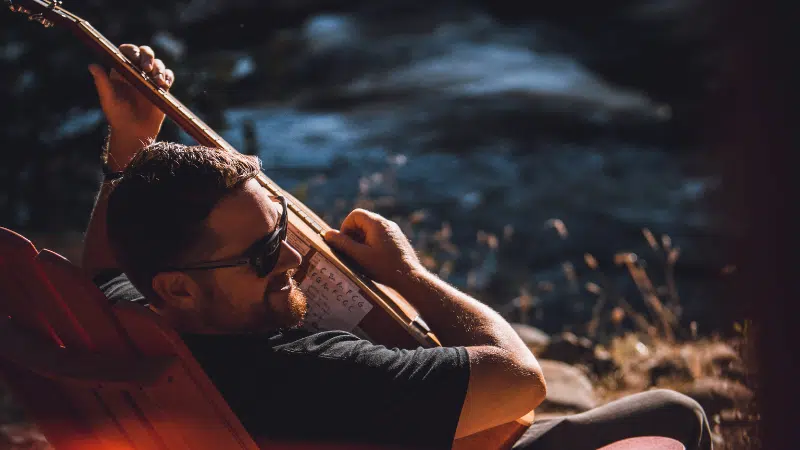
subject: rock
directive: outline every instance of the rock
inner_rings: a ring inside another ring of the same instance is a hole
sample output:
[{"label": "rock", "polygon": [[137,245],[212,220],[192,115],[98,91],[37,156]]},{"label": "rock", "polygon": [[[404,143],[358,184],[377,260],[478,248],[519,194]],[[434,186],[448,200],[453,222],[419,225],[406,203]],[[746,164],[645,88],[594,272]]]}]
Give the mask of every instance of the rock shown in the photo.
[{"label": "rock", "polygon": [[527,346],[532,349],[535,353],[540,351],[548,346],[550,342],[550,338],[548,334],[538,329],[529,325],[517,323],[511,323],[512,327]]},{"label": "rock", "polygon": [[619,369],[619,366],[608,351],[599,347],[595,347],[593,357],[589,364],[590,369],[596,374],[601,377],[611,373]]},{"label": "rock", "polygon": [[738,352],[727,343],[719,342],[711,344],[703,350],[704,354],[703,358],[705,366],[708,372],[716,376],[745,384],[747,384],[749,375],[747,369]]},{"label": "rock", "polygon": [[547,348],[542,352],[540,356],[545,359],[550,359],[560,361],[569,364],[574,364],[583,363],[590,361],[594,358],[594,347],[592,343],[588,338],[582,337],[580,338],[574,334],[569,332],[564,332],[552,338]]},{"label": "rock", "polygon": [[727,366],[722,367],[719,374],[721,377],[747,385],[751,382],[750,374],[744,364],[741,360],[731,361]]},{"label": "rock", "polygon": [[581,371],[574,367],[558,361],[539,359],[547,385],[547,397],[537,410],[542,412],[565,411],[574,411],[581,412],[586,411],[596,406],[597,402],[591,382]]},{"label": "rock", "polygon": [[697,401],[702,406],[709,417],[719,413],[723,410],[735,407],[740,408],[746,407],[748,403],[752,400],[754,395],[752,391],[743,385],[733,381],[714,378],[703,378],[695,381],[695,382],[680,390],[685,394]]},{"label": "rock", "polygon": [[585,366],[594,373],[599,376],[603,376],[612,372],[618,368],[617,364],[613,359],[608,351],[595,346],[591,340],[585,337],[579,337],[572,333],[568,332],[564,332],[551,339],[550,345],[540,352],[541,358],[555,360],[570,364],[580,364]]},{"label": "rock", "polygon": [[651,386],[655,386],[659,384],[661,378],[665,378],[674,381],[690,381],[694,380],[694,376],[691,371],[686,360],[678,354],[669,354],[653,359],[647,366],[647,370],[649,377],[649,382]]}]

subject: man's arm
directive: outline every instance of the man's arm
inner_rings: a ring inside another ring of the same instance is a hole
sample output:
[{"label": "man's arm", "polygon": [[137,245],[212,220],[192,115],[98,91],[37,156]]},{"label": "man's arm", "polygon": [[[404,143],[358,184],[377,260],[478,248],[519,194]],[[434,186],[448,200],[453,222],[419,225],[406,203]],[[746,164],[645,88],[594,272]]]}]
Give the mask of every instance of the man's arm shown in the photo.
[{"label": "man's arm", "polygon": [[[344,220],[340,232],[332,231],[325,236],[328,242],[348,255],[368,271],[367,275],[395,289],[406,298],[413,300],[415,306],[446,346],[466,346],[470,362],[470,380],[456,432],[456,438],[464,437],[495,426],[510,422],[526,414],[543,401],[546,393],[546,387],[540,367],[534,356],[508,323],[489,307],[454,288],[426,270],[420,263],[412,247],[396,224],[376,214],[362,210],[355,210]],[[359,236],[357,241],[349,236]]]},{"label": "man's arm", "polygon": [[411,273],[407,280],[393,287],[404,297],[415,300],[414,305],[436,333],[444,345],[453,346],[458,345],[466,347],[470,363],[470,381],[456,432],[456,438],[464,437],[495,426],[514,421],[531,411],[545,399],[546,387],[541,369],[535,357],[509,324],[490,307],[463,293],[423,268],[419,268]]},{"label": "man's arm", "polygon": [[[110,126],[108,145],[104,155],[111,171],[122,171],[137,152],[156,138],[164,119],[164,114],[115,72],[109,76],[99,66],[92,65],[89,69],[94,79],[101,105]],[[108,196],[112,190],[110,184],[104,181],[91,214],[85,237],[81,266],[92,278],[103,270],[119,268],[111,251],[106,231],[106,213]],[[174,73],[165,67],[163,61],[156,59],[151,47],[125,44],[119,48],[133,63],[137,65],[162,87],[168,89],[174,81]]]},{"label": "man's arm", "polygon": [[[111,185],[104,180],[96,200],[85,235],[81,266],[91,277],[95,277],[99,272],[109,269],[117,269],[118,265],[110,249],[106,227],[106,216],[108,196],[111,192]],[[109,169],[114,172],[122,171],[136,152],[145,146],[146,142],[137,138],[121,136],[111,128],[108,142],[108,146],[105,150],[108,160]]]}]

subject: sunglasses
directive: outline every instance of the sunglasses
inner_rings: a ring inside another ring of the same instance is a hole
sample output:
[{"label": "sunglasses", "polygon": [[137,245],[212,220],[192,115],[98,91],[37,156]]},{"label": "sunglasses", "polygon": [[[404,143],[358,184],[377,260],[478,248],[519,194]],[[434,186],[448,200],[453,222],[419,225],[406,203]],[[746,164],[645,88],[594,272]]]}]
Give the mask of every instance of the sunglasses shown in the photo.
[{"label": "sunglasses", "polygon": [[282,204],[282,212],[275,230],[257,241],[239,256],[231,258],[195,263],[183,266],[169,267],[160,270],[160,272],[195,270],[207,270],[250,265],[260,278],[266,277],[277,265],[280,255],[281,243],[286,240],[288,223],[287,202],[284,196],[278,196],[274,198]]}]

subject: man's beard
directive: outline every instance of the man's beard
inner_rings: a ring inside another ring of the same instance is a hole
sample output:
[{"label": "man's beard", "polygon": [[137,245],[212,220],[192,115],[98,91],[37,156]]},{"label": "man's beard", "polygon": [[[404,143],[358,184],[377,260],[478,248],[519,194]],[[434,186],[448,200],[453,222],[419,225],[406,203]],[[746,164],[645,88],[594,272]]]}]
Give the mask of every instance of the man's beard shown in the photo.
[{"label": "man's beard", "polygon": [[[272,330],[284,330],[301,327],[307,312],[307,300],[305,295],[300,289],[296,282],[292,277],[295,271],[290,271],[286,276],[285,281],[291,287],[288,291],[288,299],[281,299],[280,304],[275,306],[269,299],[277,293],[267,290],[265,294],[264,302],[267,307],[266,327]],[[278,296],[284,292],[277,292]]]}]

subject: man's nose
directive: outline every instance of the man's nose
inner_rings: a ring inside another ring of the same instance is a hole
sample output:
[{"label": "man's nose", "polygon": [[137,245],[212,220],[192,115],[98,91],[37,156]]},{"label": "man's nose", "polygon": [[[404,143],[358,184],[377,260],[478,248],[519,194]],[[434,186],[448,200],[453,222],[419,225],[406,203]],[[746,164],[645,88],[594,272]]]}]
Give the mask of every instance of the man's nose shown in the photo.
[{"label": "man's nose", "polygon": [[281,242],[282,246],[278,263],[276,267],[273,271],[278,272],[284,272],[298,267],[302,262],[302,257],[300,253],[286,241]]}]

